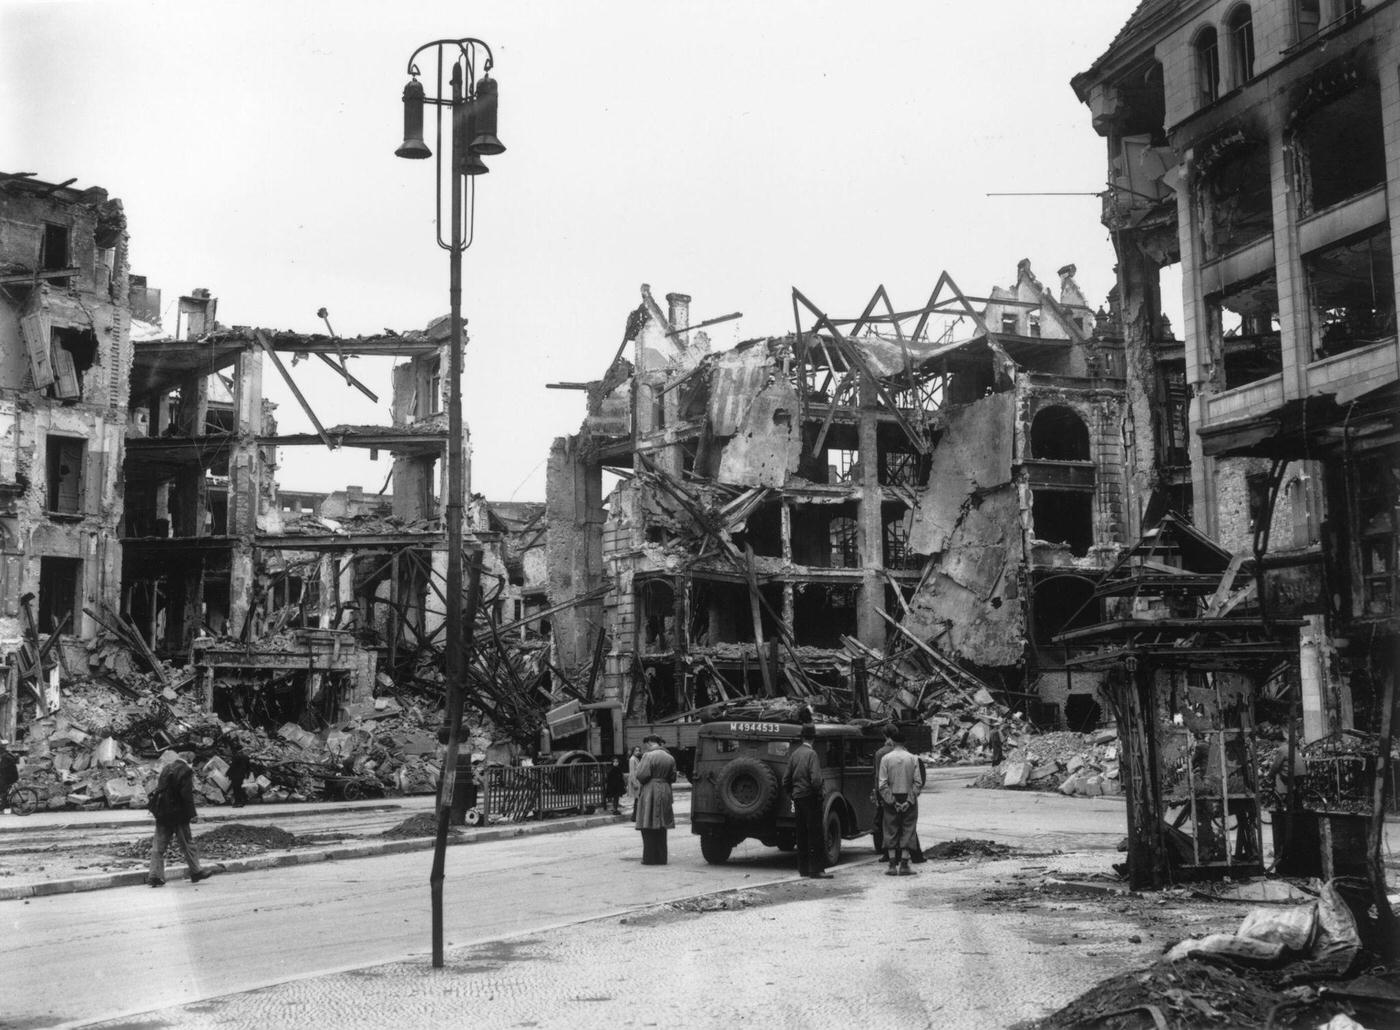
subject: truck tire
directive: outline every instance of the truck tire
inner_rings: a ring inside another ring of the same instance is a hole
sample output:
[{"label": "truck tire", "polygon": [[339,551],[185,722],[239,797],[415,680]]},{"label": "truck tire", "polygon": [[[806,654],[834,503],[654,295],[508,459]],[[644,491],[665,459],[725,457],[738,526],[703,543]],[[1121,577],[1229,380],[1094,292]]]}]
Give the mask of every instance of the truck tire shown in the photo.
[{"label": "truck tire", "polygon": [[842,825],[840,812],[834,804],[827,812],[824,821],[824,833],[826,848],[826,864],[828,868],[836,866],[840,862],[842,843]]},{"label": "truck tire", "polygon": [[700,844],[703,857],[708,864],[721,865],[727,862],[732,852],[733,846],[729,839],[720,834],[712,833],[700,834]]},{"label": "truck tire", "polygon": [[723,767],[716,781],[716,792],[723,808],[730,817],[739,820],[756,820],[765,815],[774,805],[780,792],[776,773],[766,764],[753,758],[741,757],[732,760]]}]

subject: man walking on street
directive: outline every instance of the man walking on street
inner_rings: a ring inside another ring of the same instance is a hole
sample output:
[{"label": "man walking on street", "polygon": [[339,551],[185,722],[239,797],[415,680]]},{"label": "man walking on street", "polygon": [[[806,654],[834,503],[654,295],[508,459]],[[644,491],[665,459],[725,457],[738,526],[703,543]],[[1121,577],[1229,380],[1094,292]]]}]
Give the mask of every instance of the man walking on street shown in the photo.
[{"label": "man walking on street", "polygon": [[892,726],[888,735],[893,748],[881,759],[878,770],[878,791],[884,811],[884,844],[891,856],[887,875],[912,876],[913,872],[909,867],[909,858],[916,847],[917,797],[921,784],[921,772],[919,760],[905,749],[902,730]]},{"label": "man walking on street", "polygon": [[191,836],[190,823],[197,820],[193,791],[192,753],[180,754],[161,771],[152,810],[156,820],[147,882],[150,887],[165,886],[164,859],[166,849],[172,840],[177,841],[189,869],[191,883],[197,883],[213,874],[217,867],[207,870],[201,867]]},{"label": "man walking on street", "polygon": [[810,722],[801,724],[800,743],[790,752],[783,778],[783,785],[793,802],[797,853],[800,876],[817,879],[834,878],[825,871],[825,837],[822,824],[823,776],[820,761],[813,746],[816,735],[815,726]]}]

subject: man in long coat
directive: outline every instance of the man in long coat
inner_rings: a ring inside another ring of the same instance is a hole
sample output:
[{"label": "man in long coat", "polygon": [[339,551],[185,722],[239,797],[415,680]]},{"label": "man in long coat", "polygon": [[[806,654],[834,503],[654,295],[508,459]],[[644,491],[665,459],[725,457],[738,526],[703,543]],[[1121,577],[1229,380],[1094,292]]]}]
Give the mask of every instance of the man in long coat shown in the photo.
[{"label": "man in long coat", "polygon": [[634,810],[635,826],[642,833],[643,846],[642,865],[664,865],[668,862],[667,831],[675,827],[672,786],[677,778],[676,760],[665,749],[659,736],[651,735],[642,740],[646,750],[638,764],[635,777],[640,789]]},{"label": "man in long coat", "polygon": [[159,800],[154,812],[156,823],[152,846],[147,883],[152,887],[165,886],[164,858],[166,849],[173,839],[177,843],[189,868],[189,879],[196,884],[214,873],[201,867],[191,835],[190,823],[197,819],[193,790],[192,754],[180,754],[161,771],[158,782]]}]

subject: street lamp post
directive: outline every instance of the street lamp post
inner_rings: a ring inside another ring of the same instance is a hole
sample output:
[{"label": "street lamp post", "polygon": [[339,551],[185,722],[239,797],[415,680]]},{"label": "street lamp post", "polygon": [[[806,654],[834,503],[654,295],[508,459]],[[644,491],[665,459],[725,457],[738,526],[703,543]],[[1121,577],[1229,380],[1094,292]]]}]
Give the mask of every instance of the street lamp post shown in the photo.
[{"label": "street lamp post", "polygon": [[[438,790],[436,838],[430,883],[432,903],[432,965],[443,968],[443,887],[447,833],[455,787],[464,701],[465,628],[473,625],[481,567],[475,554],[471,566],[464,614],[462,573],[464,474],[461,385],[464,352],[461,312],[461,256],[473,240],[475,177],[488,171],[480,156],[499,154],[505,150],[496,135],[497,85],[488,75],[494,64],[490,47],[478,39],[466,38],[426,43],[411,54],[407,69],[410,79],[404,89],[404,140],[395,155],[412,160],[436,156],[435,222],[438,246],[448,251],[450,267],[449,422],[446,522],[447,568],[446,572],[445,665],[447,744]],[[447,186],[450,191],[449,234],[443,235],[443,110],[447,110],[451,137]],[[419,80],[418,57],[431,50],[436,60],[435,96],[428,96]],[[435,108],[436,152],[423,139],[424,104]],[[480,62],[481,78],[475,76]]]}]

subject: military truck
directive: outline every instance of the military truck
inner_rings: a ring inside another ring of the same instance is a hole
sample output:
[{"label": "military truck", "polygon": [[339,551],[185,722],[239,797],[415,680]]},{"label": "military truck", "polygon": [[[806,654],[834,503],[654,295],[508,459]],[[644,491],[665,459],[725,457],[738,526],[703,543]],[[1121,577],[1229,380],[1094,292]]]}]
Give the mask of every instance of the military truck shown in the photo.
[{"label": "military truck", "polygon": [[[789,752],[800,742],[800,722],[716,721],[700,724],[691,803],[691,832],[699,836],[702,855],[709,864],[727,863],[734,847],[745,839],[757,839],[765,845],[791,851],[797,846],[792,800],[781,786]],[[874,755],[883,743],[883,733],[875,724],[817,723],[814,746],[822,765],[824,780],[823,823],[828,867],[839,863],[843,842],[872,830],[875,808],[872,797],[876,778]]]}]

